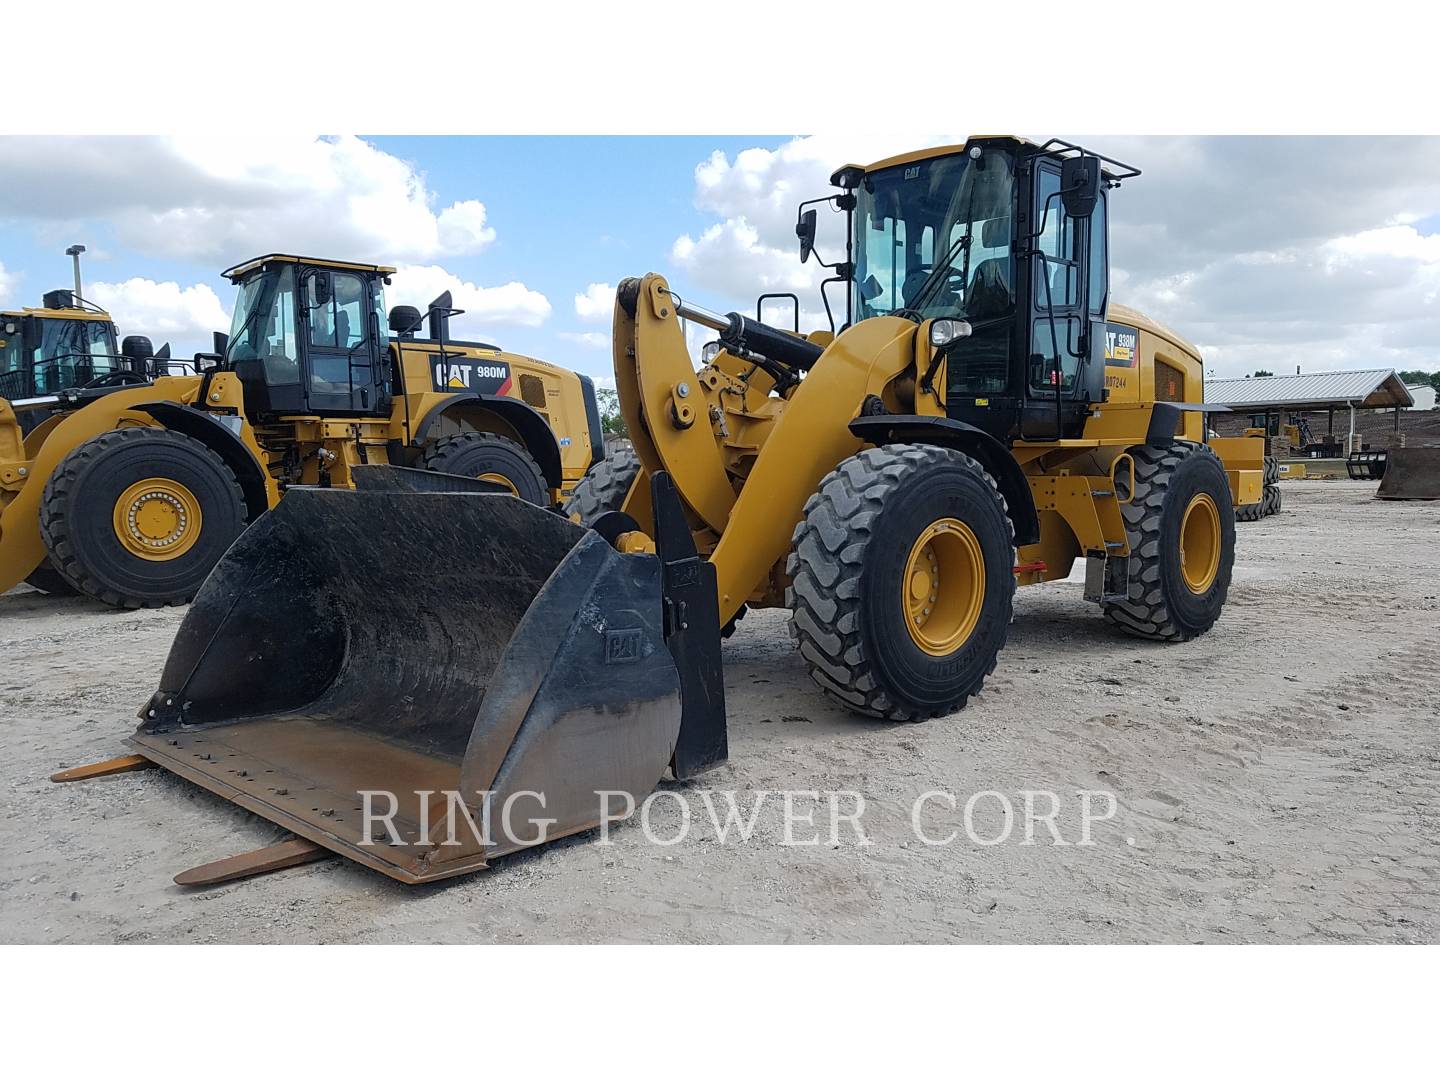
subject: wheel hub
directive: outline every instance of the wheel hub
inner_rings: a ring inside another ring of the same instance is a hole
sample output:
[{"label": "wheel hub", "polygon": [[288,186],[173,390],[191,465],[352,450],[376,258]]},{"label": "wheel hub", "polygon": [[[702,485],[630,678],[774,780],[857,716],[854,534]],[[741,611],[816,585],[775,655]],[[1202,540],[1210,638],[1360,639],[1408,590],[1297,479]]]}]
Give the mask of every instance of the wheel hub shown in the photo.
[{"label": "wheel hub", "polygon": [[179,557],[191,549],[200,536],[202,516],[198,500],[182,483],[166,478],[150,478],[131,485],[115,503],[113,524],[116,536],[126,551],[148,561],[168,561]]},{"label": "wheel hub", "polygon": [[510,493],[518,496],[519,492],[517,487],[509,478],[502,474],[497,472],[486,472],[479,475],[478,479],[498,484],[507,489]]},{"label": "wheel hub", "polygon": [[930,655],[941,656],[950,654],[967,640],[978,623],[985,593],[984,557],[977,537],[965,523],[955,518],[942,518],[927,526],[912,546],[905,568],[905,621],[912,640],[920,649]]},{"label": "wheel hub", "polygon": [[1188,589],[1196,595],[1204,594],[1213,584],[1218,574],[1221,546],[1221,532],[1218,508],[1210,495],[1200,492],[1189,503],[1182,518],[1179,540],[1179,559],[1182,577]]}]

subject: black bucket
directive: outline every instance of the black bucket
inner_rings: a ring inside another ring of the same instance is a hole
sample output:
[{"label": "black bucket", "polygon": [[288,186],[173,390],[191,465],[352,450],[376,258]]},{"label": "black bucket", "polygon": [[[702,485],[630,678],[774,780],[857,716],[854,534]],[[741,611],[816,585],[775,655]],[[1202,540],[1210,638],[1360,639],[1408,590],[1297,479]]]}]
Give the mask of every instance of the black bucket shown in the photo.
[{"label": "black bucket", "polygon": [[414,491],[394,477],[378,477],[368,490],[294,489],[238,539],[199,592],[178,633],[156,692],[131,743],[143,756],[308,839],[406,882],[426,881],[479,868],[491,857],[595,826],[624,793],[643,799],[671,764],[681,723],[680,678],[665,639],[660,558],[618,553],[601,536],[513,496],[456,491]]}]

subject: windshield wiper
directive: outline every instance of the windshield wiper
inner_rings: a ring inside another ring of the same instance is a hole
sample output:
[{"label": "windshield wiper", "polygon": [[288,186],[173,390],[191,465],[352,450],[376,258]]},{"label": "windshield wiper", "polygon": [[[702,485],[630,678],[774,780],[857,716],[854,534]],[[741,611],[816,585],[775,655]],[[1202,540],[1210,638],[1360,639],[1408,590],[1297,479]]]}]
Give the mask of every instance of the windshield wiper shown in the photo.
[{"label": "windshield wiper", "polygon": [[954,242],[941,260],[935,265],[922,283],[920,290],[912,303],[891,313],[897,316],[911,318],[918,323],[923,320],[923,309],[938,289],[938,282],[944,280],[956,258],[963,251],[968,253],[972,241],[971,226],[968,222],[965,233]]}]

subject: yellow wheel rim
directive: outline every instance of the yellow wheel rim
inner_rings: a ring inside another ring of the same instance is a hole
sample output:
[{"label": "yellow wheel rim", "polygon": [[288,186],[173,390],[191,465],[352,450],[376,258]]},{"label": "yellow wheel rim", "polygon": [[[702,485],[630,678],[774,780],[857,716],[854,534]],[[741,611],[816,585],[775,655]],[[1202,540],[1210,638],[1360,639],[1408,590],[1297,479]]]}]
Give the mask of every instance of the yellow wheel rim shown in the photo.
[{"label": "yellow wheel rim", "polygon": [[985,595],[985,563],[979,540],[969,526],[956,518],[944,518],[931,523],[913,544],[902,576],[903,600],[906,626],[914,643],[930,656],[945,656],[953,652],[969,638],[978,623]]},{"label": "yellow wheel rim", "polygon": [[1220,516],[1216,504],[1210,495],[1201,492],[1192,498],[1183,515],[1180,531],[1180,567],[1186,586],[1193,594],[1203,594],[1212,586],[1217,576],[1220,562],[1221,540]]},{"label": "yellow wheel rim", "polygon": [[202,527],[202,513],[198,500],[188,488],[174,480],[157,477],[140,481],[126,489],[114,505],[113,523],[116,536],[126,551],[148,561],[164,562],[178,558],[190,550],[199,538]]},{"label": "yellow wheel rim", "polygon": [[519,496],[519,491],[515,484],[507,477],[502,474],[494,472],[487,472],[479,475],[478,479],[495,483],[501,485],[507,489],[510,493]]}]

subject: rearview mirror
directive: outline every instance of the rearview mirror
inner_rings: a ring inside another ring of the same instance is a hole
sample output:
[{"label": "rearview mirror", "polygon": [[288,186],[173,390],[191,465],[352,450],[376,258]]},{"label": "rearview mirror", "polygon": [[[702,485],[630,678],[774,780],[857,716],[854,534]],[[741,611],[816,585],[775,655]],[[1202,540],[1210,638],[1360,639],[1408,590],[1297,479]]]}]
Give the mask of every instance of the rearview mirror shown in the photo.
[{"label": "rearview mirror", "polygon": [[228,352],[229,338],[229,334],[225,332],[212,332],[213,353],[223,357]]},{"label": "rearview mirror", "polygon": [[1064,159],[1061,175],[1061,198],[1066,214],[1073,218],[1088,218],[1093,212],[1099,197],[1102,177],[1100,160],[1090,154]]},{"label": "rearview mirror", "polygon": [[311,278],[311,290],[314,307],[320,307],[329,302],[331,294],[331,280],[328,272],[315,272]]},{"label": "rearview mirror", "polygon": [[447,290],[441,294],[429,303],[428,307],[430,311],[440,310],[443,311],[449,311],[453,305],[453,301],[451,292]]},{"label": "rearview mirror", "polygon": [[800,242],[800,259],[802,263],[806,263],[814,250],[817,222],[817,212],[813,208],[802,213],[796,228],[796,234]]}]

